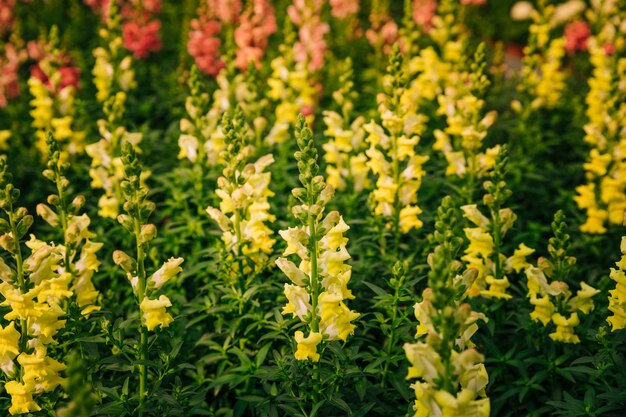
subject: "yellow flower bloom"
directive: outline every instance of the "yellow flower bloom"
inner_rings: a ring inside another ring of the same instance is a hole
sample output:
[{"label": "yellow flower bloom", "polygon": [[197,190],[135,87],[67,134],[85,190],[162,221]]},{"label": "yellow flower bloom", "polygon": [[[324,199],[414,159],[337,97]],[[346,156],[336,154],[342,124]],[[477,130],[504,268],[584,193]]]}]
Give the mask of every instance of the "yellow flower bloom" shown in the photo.
[{"label": "yellow flower bloom", "polygon": [[571,343],[576,344],[580,342],[579,338],[574,332],[574,327],[580,323],[577,313],[572,313],[569,318],[565,318],[562,314],[556,313],[552,315],[552,320],[557,327],[555,332],[549,334],[551,339],[565,343]]},{"label": "yellow flower bloom", "polygon": [[8,381],[4,387],[8,395],[11,395],[11,405],[8,411],[11,415],[24,414],[26,413],[40,411],[41,407],[34,402],[32,395],[32,391],[30,387],[16,381]]},{"label": "yellow flower bloom", "polygon": [[322,334],[317,332],[310,332],[308,336],[305,339],[303,332],[299,331],[296,331],[294,337],[297,344],[297,349],[295,353],[295,358],[298,360],[305,360],[309,359],[314,362],[319,361],[320,356],[317,352],[317,346],[322,340]]},{"label": "yellow flower bloom", "polygon": [[180,265],[184,260],[183,258],[180,257],[176,258],[171,258],[166,262],[147,280],[152,283],[154,289],[157,289],[161,287],[170,280],[181,272],[183,271]]},{"label": "yellow flower bloom", "polygon": [[513,270],[517,273],[525,269],[530,266],[526,259],[528,256],[535,252],[535,250],[527,246],[522,242],[517,249],[515,249],[513,256],[507,259],[507,266],[509,270]]},{"label": "yellow flower bloom", "polygon": [[171,302],[168,297],[164,295],[160,295],[159,299],[150,299],[146,297],[140,302],[140,307],[142,314],[142,323],[150,332],[158,326],[163,328],[168,327],[173,320],[172,316],[165,309],[172,306]]}]

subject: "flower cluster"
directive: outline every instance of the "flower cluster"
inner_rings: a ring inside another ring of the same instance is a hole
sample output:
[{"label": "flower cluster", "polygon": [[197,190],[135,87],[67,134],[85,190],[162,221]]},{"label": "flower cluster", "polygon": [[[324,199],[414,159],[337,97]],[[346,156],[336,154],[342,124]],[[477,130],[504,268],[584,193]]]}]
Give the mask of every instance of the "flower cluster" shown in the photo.
[{"label": "flower cluster", "polygon": [[14,262],[14,268],[0,260],[2,305],[7,311],[3,316],[4,322],[0,323],[0,367],[8,379],[3,388],[11,397],[11,405],[8,410],[11,415],[22,414],[42,410],[33,397],[54,391],[66,381],[59,373],[65,369],[65,365],[48,356],[48,347],[57,344],[55,336],[65,325],[63,305],[74,292],[69,288],[73,277],[61,265],[64,252],[62,248],[39,240],[32,234],[26,245],[32,253],[24,259],[22,250],[23,240],[33,222],[33,217],[28,214],[26,208],[16,207],[19,190],[13,187],[11,176],[7,171],[6,159],[0,159],[0,207],[7,217],[0,220],[0,245],[11,257]]},{"label": "flower cluster", "polygon": [[550,259],[540,257],[537,262],[537,267],[529,266],[526,270],[526,275],[528,279],[528,294],[530,301],[534,308],[530,315],[534,321],[540,321],[545,327],[551,322],[556,326],[556,330],[549,335],[551,339],[565,343],[579,343],[580,339],[575,333],[575,328],[580,322],[578,312],[588,314],[594,307],[592,297],[600,292],[584,282],[580,282],[580,288],[574,297],[566,282],[576,261],[574,257],[566,255],[571,245],[570,237],[566,232],[567,225],[564,220],[564,214],[560,211],[555,214],[552,226],[554,236],[549,240],[548,251]]},{"label": "flower cluster", "polygon": [[620,45],[619,39],[626,35],[626,19],[621,20],[615,12],[610,19],[602,19],[602,15],[596,17],[594,23],[602,29],[589,40],[590,60],[594,70],[589,80],[589,91],[586,98],[586,110],[587,122],[584,127],[586,142],[592,146],[584,166],[587,183],[576,188],[578,194],[575,198],[578,207],[586,212],[586,221],[581,227],[582,231],[588,233],[605,233],[607,224],[621,224],[626,206],[626,131],[622,128],[626,120],[626,82],[626,60],[623,41],[619,50],[614,45]]},{"label": "flower cluster", "polygon": [[423,130],[423,119],[418,115],[408,111],[401,103],[401,97],[406,86],[405,75],[402,68],[403,59],[397,46],[391,57],[385,89],[386,93],[378,96],[379,110],[382,126],[372,121],[364,126],[366,133],[368,166],[377,178],[375,189],[372,193],[374,204],[374,213],[386,219],[388,227],[392,227],[395,237],[407,233],[412,229],[422,227],[422,222],[417,216],[422,212],[417,203],[417,193],[421,185],[421,180],[425,173],[423,165],[429,158],[415,152],[420,139],[420,134]]},{"label": "flower cluster", "polygon": [[620,261],[616,262],[617,268],[611,268],[610,278],[615,282],[615,289],[609,291],[609,304],[608,308],[612,315],[607,318],[607,322],[611,325],[612,331],[626,328],[626,237],[622,237],[620,248],[622,255]]},{"label": "flower cluster", "polygon": [[550,31],[555,25],[555,6],[540,4],[539,10],[535,10],[531,6],[527,16],[522,16],[531,18],[532,22],[529,28],[530,34],[528,43],[524,48],[524,55],[521,73],[521,82],[518,86],[518,90],[525,94],[525,101],[523,105],[516,101],[512,103],[513,109],[525,117],[529,117],[529,113],[544,108],[553,108],[558,105],[565,89],[565,74],[562,68],[562,62],[565,55],[565,41],[564,37],[550,38]]},{"label": "flower cluster", "polygon": [[336,18],[343,20],[347,19],[352,16],[357,14],[359,10],[359,0],[330,0],[331,11],[331,15]]},{"label": "flower cluster", "polygon": [[495,146],[482,152],[483,142],[488,130],[494,122],[497,114],[494,110],[483,115],[483,108],[485,103],[481,96],[489,83],[484,73],[485,65],[484,43],[480,45],[476,53],[475,58],[469,71],[458,72],[448,78],[443,93],[438,96],[439,108],[437,113],[446,116],[447,125],[444,130],[435,129],[434,133],[436,141],[432,148],[440,151],[444,154],[448,164],[446,175],[456,175],[460,177],[469,177],[469,182],[484,175],[493,167],[499,147]]},{"label": "flower cluster", "polygon": [[[103,217],[114,218],[118,215],[123,198],[120,184],[123,174],[123,168],[121,160],[121,143],[126,140],[137,147],[142,138],[141,133],[129,133],[122,123],[128,91],[135,87],[134,71],[132,67],[132,58],[122,51],[122,41],[120,36],[119,19],[115,2],[111,2],[106,27],[100,28],[100,36],[104,43],[104,47],[99,47],[94,50],[94,55],[96,59],[93,71],[94,80],[97,90],[96,98],[103,104],[104,119],[98,120],[98,127],[101,137],[99,141],[86,146],[86,153],[92,158],[91,167],[89,173],[92,180],[91,187],[104,189],[104,193],[99,200],[99,215]],[[149,176],[146,171],[144,177]]]},{"label": "flower cluster", "polygon": [[267,121],[261,114],[261,109],[266,106],[267,100],[261,97],[256,90],[255,69],[243,74],[233,75],[232,67],[228,70],[221,71],[216,78],[217,86],[211,100],[203,90],[204,87],[197,67],[193,67],[188,80],[191,94],[187,98],[185,104],[187,116],[180,121],[181,135],[178,142],[180,150],[178,157],[188,159],[196,165],[202,165],[215,166],[223,163],[222,153],[226,145],[224,132],[219,122],[223,115],[232,110],[236,102],[252,125],[244,131],[247,136],[254,136],[259,147]]},{"label": "flower cluster", "polygon": [[342,68],[339,83],[341,87],[333,93],[333,97],[341,113],[327,109],[323,113],[323,119],[326,126],[324,133],[329,139],[323,146],[325,153],[327,183],[337,190],[345,190],[348,184],[352,185],[356,191],[361,191],[370,187],[368,175],[367,159],[364,153],[364,134],[363,125],[365,120],[363,116],[353,117],[353,107],[358,95],[354,88],[352,62],[348,58]]},{"label": "flower cluster", "polygon": [[19,68],[21,63],[25,58],[25,54],[15,43],[7,43],[0,46],[0,108],[6,107],[9,101],[14,98],[19,94]]},{"label": "flower cluster", "polygon": [[312,121],[313,113],[317,100],[317,90],[311,83],[310,74],[306,66],[301,62],[295,62],[292,47],[294,40],[293,32],[285,34],[285,43],[279,47],[281,54],[271,61],[272,74],[267,81],[269,88],[267,97],[276,103],[275,112],[275,120],[267,138],[267,143],[271,145],[283,143],[289,136],[289,129],[296,120],[298,113],[302,113]]},{"label": "flower cluster", "polygon": [[[303,116],[299,115],[296,130],[296,140],[300,150],[295,154],[299,169],[302,188],[294,188],[293,194],[300,204],[293,206],[292,213],[301,225],[279,232],[288,245],[282,256],[275,261],[278,266],[293,283],[284,285],[284,291],[288,302],[283,310],[283,314],[291,314],[306,324],[309,333],[306,337],[302,331],[296,331],[295,336],[297,347],[295,358],[299,360],[311,360],[316,363],[320,358],[317,346],[324,341],[345,340],[354,332],[355,326],[352,322],[360,315],[346,307],[345,301],[354,297],[348,287],[352,269],[344,262],[351,258],[345,246],[349,240],[343,236],[349,228],[339,213],[334,211],[323,217],[325,207],[333,195],[333,189],[319,174],[318,157],[311,130],[307,127]],[[300,260],[300,265],[296,264],[284,257],[295,254]]]},{"label": "flower cluster", "polygon": [[160,12],[161,6],[161,0],[130,0],[123,3],[121,11],[124,20],[122,24],[123,44],[125,48],[132,52],[134,57],[138,59],[146,58],[150,53],[157,52],[161,49],[162,45],[159,33],[161,26],[161,21],[153,17]]},{"label": "flower cluster", "polygon": [[32,125],[36,130],[35,134],[37,141],[36,145],[43,156],[47,154],[46,144],[48,131],[52,131],[56,139],[63,144],[63,158],[81,153],[84,149],[85,133],[77,130],[75,124],[75,98],[80,72],[78,68],[72,64],[70,58],[57,48],[58,40],[57,30],[53,26],[48,41],[29,47],[38,49],[38,63],[31,68],[31,76],[28,81],[29,90],[33,98],[30,102],[32,109],[30,113],[33,119]]},{"label": "flower cluster", "polygon": [[526,257],[535,251],[521,243],[512,256],[506,257],[503,252],[503,244],[505,235],[512,227],[517,217],[511,209],[502,207],[511,194],[504,181],[507,161],[507,152],[506,147],[502,147],[496,158],[494,168],[490,175],[490,181],[485,181],[484,186],[487,193],[483,198],[483,204],[489,209],[489,217],[483,215],[476,204],[465,205],[461,207],[465,218],[472,223],[472,227],[465,227],[464,232],[469,243],[462,258],[468,267],[475,269],[478,273],[477,279],[470,289],[469,297],[480,297],[510,299],[511,295],[506,292],[510,284],[507,274],[519,273],[529,266]]},{"label": "flower cluster", "polygon": [[[256,63],[256,58],[260,59],[267,44],[267,39],[275,30],[275,20],[272,7],[264,0],[256,0],[252,9],[241,15],[243,7],[241,0],[207,0],[202,2],[197,12],[198,18],[192,19],[187,46],[188,53],[194,58],[195,63],[201,71],[212,76],[217,76],[226,65],[221,56],[220,48],[224,39],[229,45],[234,41],[240,49],[237,53],[237,66],[242,70],[247,69],[248,63],[252,61]],[[237,33],[234,29],[241,17],[243,28]]]},{"label": "flower cluster", "polygon": [[330,28],[328,23],[322,21],[322,8],[324,4],[324,0],[293,0],[293,4],[288,7],[287,12],[292,22],[298,29],[298,41],[294,44],[295,62],[303,63],[310,72],[314,73],[322,68],[324,64],[324,56],[327,49],[327,45],[324,39],[325,34],[329,32]]},{"label": "flower cluster", "polygon": [[92,240],[96,235],[88,230],[92,221],[86,213],[78,215],[85,202],[85,198],[80,194],[70,201],[69,196],[69,182],[64,174],[69,165],[61,161],[59,147],[55,138],[49,133],[47,142],[48,152],[48,159],[47,168],[43,173],[44,177],[54,183],[57,189],[57,194],[51,194],[47,200],[50,205],[41,203],[36,207],[37,214],[45,220],[48,224],[63,234],[63,245],[57,245],[62,256],[63,271],[71,276],[71,289],[77,305],[85,315],[101,309],[95,304],[99,294],[92,281],[93,275],[101,266],[96,254],[104,244]]},{"label": "flower cluster", "polygon": [[275,241],[271,236],[273,232],[265,223],[274,221],[275,217],[269,213],[269,204],[268,198],[274,195],[268,188],[271,178],[271,172],[264,172],[274,160],[271,154],[263,156],[253,163],[248,163],[252,148],[246,145],[245,129],[248,129],[240,109],[232,119],[228,114],[224,116],[222,123],[226,146],[222,157],[225,162],[223,174],[218,180],[216,193],[221,200],[219,209],[209,206],[206,211],[222,230],[222,239],[228,250],[233,252],[237,255],[245,255],[257,262],[261,254],[270,255]]},{"label": "flower cluster", "polygon": [[399,32],[397,23],[393,20],[383,2],[374,2],[369,18],[371,26],[365,33],[366,38],[375,51],[381,51],[385,54],[390,54],[392,50],[392,47],[398,39],[398,32]]},{"label": "flower cluster", "polygon": [[225,67],[225,63],[220,59],[220,49],[221,41],[219,37],[221,29],[221,25],[219,21],[210,19],[202,14],[200,17],[191,21],[191,27],[187,49],[189,53],[194,59],[196,66],[205,73],[215,76]]},{"label": "flower cluster", "polygon": [[406,343],[403,348],[410,363],[407,379],[419,379],[411,385],[415,392],[416,400],[414,404],[415,417],[430,416],[475,416],[488,417],[490,412],[490,401],[486,396],[485,389],[488,383],[488,375],[483,362],[483,355],[476,350],[470,338],[478,329],[478,320],[488,321],[485,316],[472,310],[471,306],[464,302],[476,276],[476,270],[468,269],[461,275],[462,264],[454,259],[462,244],[462,239],[455,236],[451,225],[456,223],[456,210],[448,196],[443,201],[438,211],[435,236],[438,245],[428,258],[428,263],[431,269],[428,276],[428,288],[423,291],[423,300],[415,305],[415,315],[419,323],[417,330],[418,343]]},{"label": "flower cluster", "polygon": [[268,45],[268,41],[270,36],[277,31],[277,28],[274,8],[269,0],[254,0],[248,9],[241,16],[239,26],[235,29],[234,36],[234,41],[237,47],[236,52],[235,64],[239,70],[243,71],[247,70],[251,63],[255,65],[259,68],[266,49]]}]

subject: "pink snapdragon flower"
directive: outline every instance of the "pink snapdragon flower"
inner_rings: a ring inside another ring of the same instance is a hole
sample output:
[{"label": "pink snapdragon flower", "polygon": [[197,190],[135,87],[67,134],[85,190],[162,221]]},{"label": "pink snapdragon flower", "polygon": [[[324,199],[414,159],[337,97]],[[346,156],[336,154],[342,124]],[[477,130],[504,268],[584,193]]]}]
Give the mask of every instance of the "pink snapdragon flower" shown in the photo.
[{"label": "pink snapdragon flower", "polygon": [[591,32],[589,24],[581,20],[577,20],[566,25],[564,31],[565,41],[565,50],[571,53],[578,51],[585,51],[588,47],[587,42],[591,34]]},{"label": "pink snapdragon flower", "polygon": [[241,0],[208,0],[209,11],[209,15],[216,17],[221,22],[224,24],[233,25],[239,21],[239,17],[242,11],[242,4]]},{"label": "pink snapdragon flower", "polygon": [[9,100],[16,97],[19,93],[19,74],[18,74],[20,63],[25,59],[25,55],[24,51],[20,51],[12,44],[9,43],[4,45],[4,55],[0,55],[0,108],[6,107]]},{"label": "pink snapdragon flower", "polygon": [[16,0],[0,0],[0,35],[3,35],[12,31],[14,24],[14,9]]},{"label": "pink snapdragon flower", "polygon": [[330,0],[331,12],[332,16],[338,19],[345,19],[350,16],[358,13],[359,7],[359,0]]},{"label": "pink snapdragon flower", "polygon": [[292,22],[299,27],[298,33],[299,37],[298,41],[294,44],[295,60],[298,62],[304,62],[308,64],[308,70],[314,72],[322,68],[324,64],[324,56],[327,49],[327,45],[324,36],[330,29],[329,25],[321,20],[321,12],[324,2],[323,0],[315,0],[308,2],[305,0],[294,0],[293,4],[289,6],[287,12]]},{"label": "pink snapdragon flower", "polygon": [[412,5],[413,11],[412,16],[415,23],[427,32],[432,28],[432,21],[436,13],[437,5],[438,7],[437,0],[414,0]]},{"label": "pink snapdragon flower", "polygon": [[221,69],[225,67],[225,63],[220,58],[220,52],[219,50],[221,43],[219,36],[221,25],[217,20],[208,20],[205,18],[200,18],[191,20],[191,29],[187,46],[188,51],[194,59],[196,64],[201,71],[212,76],[216,76]]},{"label": "pink snapdragon flower", "polygon": [[461,0],[461,4],[465,5],[469,5],[478,6],[483,5],[487,3],[487,0]]},{"label": "pink snapdragon flower", "polygon": [[123,23],[122,27],[123,39],[123,44],[125,48],[132,52],[134,57],[139,59],[146,58],[152,52],[156,52],[161,49],[162,45],[159,33],[161,26],[160,20],[153,20],[141,25],[138,21],[130,21]]},{"label": "pink snapdragon flower", "polygon": [[366,37],[370,44],[375,48],[381,48],[384,53],[387,54],[391,53],[392,46],[398,39],[398,27],[395,21],[392,20],[389,16],[383,15],[373,15],[369,17],[372,23],[372,27],[366,31]]},{"label": "pink snapdragon flower", "polygon": [[268,40],[271,35],[277,31],[275,15],[275,11],[269,0],[255,0],[252,9],[247,11],[241,16],[240,23],[234,33],[234,39],[237,46],[235,64],[241,71],[245,71],[251,62],[255,64],[258,69],[268,44]]}]

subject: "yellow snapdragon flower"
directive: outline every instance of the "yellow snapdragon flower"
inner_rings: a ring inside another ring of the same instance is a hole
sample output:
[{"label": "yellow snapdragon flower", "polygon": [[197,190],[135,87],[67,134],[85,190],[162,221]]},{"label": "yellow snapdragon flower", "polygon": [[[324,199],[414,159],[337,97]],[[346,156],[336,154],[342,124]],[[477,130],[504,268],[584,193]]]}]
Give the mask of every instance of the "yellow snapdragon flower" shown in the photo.
[{"label": "yellow snapdragon flower", "polygon": [[168,327],[171,322],[173,322],[173,317],[167,312],[166,308],[172,306],[171,302],[168,297],[164,295],[160,295],[158,299],[150,299],[146,297],[140,302],[140,307],[142,314],[142,324],[150,331],[154,330],[156,327],[160,326],[163,328]]},{"label": "yellow snapdragon flower", "polygon": [[609,291],[609,310],[612,314],[607,319],[607,321],[611,326],[612,331],[626,328],[626,251],[626,237],[622,237],[620,248],[622,255],[620,261],[616,263],[617,268],[611,268],[610,278],[615,282],[615,288]]}]

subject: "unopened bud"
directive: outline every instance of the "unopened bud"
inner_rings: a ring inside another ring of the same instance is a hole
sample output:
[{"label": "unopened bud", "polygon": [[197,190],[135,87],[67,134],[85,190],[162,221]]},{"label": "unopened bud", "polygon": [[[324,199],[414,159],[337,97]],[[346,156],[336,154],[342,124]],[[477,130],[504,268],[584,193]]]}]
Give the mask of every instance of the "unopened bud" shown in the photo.
[{"label": "unopened bud", "polygon": [[113,254],[113,259],[115,264],[121,267],[125,272],[130,273],[134,272],[135,268],[135,261],[128,255],[124,252],[120,250],[116,250]]},{"label": "unopened bud", "polygon": [[155,235],[156,237],[157,230],[154,224],[147,224],[142,226],[140,236],[140,244],[144,244],[149,242],[154,239]]},{"label": "unopened bud", "polygon": [[47,205],[42,203],[37,205],[36,210],[37,215],[44,219],[50,226],[54,227],[58,227],[58,215]]}]

